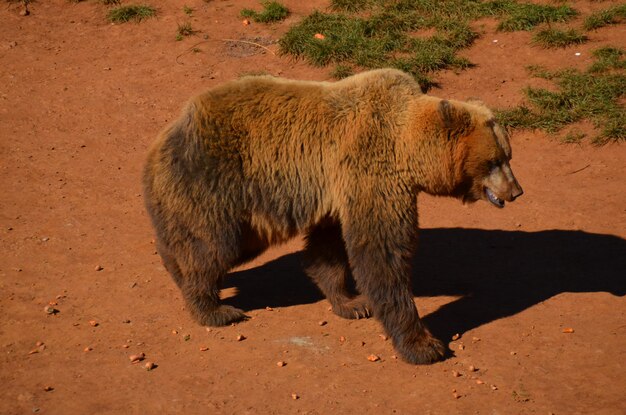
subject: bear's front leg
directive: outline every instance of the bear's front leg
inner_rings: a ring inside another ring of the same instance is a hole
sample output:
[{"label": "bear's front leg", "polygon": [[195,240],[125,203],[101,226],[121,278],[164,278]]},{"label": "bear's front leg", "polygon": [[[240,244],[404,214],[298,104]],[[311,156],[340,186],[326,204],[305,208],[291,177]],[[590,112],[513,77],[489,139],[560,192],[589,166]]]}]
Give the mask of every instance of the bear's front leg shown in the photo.
[{"label": "bear's front leg", "polygon": [[[432,336],[421,320],[414,302],[411,287],[411,262],[417,242],[417,215],[409,207],[403,212],[391,209],[399,207],[388,204],[383,207],[370,206],[368,210],[376,214],[351,216],[359,219],[343,221],[343,233],[352,273],[359,291],[368,297],[373,316],[380,321],[401,357],[408,362],[415,364],[426,364],[442,359],[446,350],[442,342]],[[367,222],[362,219],[368,217]]]}]

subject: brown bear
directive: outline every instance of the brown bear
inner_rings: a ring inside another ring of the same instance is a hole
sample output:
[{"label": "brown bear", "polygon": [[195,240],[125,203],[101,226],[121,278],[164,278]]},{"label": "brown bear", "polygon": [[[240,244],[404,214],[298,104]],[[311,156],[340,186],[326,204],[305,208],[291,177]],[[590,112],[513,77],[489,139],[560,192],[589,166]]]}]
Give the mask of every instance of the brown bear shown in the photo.
[{"label": "brown bear", "polygon": [[[416,199],[418,192],[459,198],[467,202],[484,198],[500,208],[523,193],[510,168],[511,150],[505,131],[495,122],[494,117],[482,104],[443,100],[423,94],[411,76],[397,70],[383,69],[359,74],[334,83],[295,81],[265,76],[247,77],[220,85],[192,99],[177,120],[164,130],[151,147],[143,178],[146,206],[156,230],[158,251],[180,289],[193,316],[202,325],[223,325],[246,318],[241,310],[219,303],[220,282],[231,268],[260,254],[265,249],[300,234],[306,235],[305,269],[328,299],[335,313],[346,318],[367,317],[371,312],[384,326],[400,356],[411,363],[428,363],[443,357],[444,345],[432,336],[420,320],[411,289],[411,261],[416,248],[418,225]],[[360,295],[352,296],[346,286],[352,278]]]}]

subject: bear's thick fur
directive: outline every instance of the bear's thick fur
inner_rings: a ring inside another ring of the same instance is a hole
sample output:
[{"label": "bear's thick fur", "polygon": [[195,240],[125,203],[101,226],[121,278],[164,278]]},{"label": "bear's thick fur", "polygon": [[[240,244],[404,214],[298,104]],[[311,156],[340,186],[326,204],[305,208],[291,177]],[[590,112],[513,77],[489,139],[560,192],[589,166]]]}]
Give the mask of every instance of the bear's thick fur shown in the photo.
[{"label": "bear's thick fur", "polygon": [[[190,100],[179,119],[162,132],[150,149],[144,173],[145,202],[157,233],[157,247],[166,267],[179,286],[193,316],[202,325],[223,325],[245,318],[243,311],[219,303],[220,282],[231,268],[258,255],[270,245],[280,243],[301,233],[306,235],[305,268],[332,304],[334,312],[346,318],[366,317],[371,313],[380,320],[400,355],[411,363],[427,363],[444,356],[444,344],[432,337],[419,318],[410,287],[411,263],[416,247],[418,227],[416,197],[419,192],[457,197],[467,201],[486,199],[501,207],[522,193],[508,165],[512,153],[505,133],[495,122],[492,113],[481,104],[442,100],[423,94],[413,78],[397,70],[385,69],[366,72],[335,83],[293,81],[266,76],[242,78],[216,87]],[[346,282],[353,277],[360,295],[351,297]]]}]

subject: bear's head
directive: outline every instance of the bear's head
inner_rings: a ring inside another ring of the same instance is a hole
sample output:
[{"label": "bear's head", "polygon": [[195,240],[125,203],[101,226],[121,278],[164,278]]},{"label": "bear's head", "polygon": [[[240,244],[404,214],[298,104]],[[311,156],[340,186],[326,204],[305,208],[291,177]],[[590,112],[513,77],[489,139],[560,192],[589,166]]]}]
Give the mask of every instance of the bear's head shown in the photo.
[{"label": "bear's head", "polygon": [[505,207],[505,201],[511,202],[523,194],[523,190],[517,181],[510,166],[512,155],[507,133],[496,121],[494,116],[482,103],[473,101],[463,102],[442,100],[439,104],[439,113],[447,135],[447,140],[454,140],[454,163],[457,168],[457,185],[453,195],[460,198],[465,202],[473,202],[479,200],[485,200],[500,208]]}]

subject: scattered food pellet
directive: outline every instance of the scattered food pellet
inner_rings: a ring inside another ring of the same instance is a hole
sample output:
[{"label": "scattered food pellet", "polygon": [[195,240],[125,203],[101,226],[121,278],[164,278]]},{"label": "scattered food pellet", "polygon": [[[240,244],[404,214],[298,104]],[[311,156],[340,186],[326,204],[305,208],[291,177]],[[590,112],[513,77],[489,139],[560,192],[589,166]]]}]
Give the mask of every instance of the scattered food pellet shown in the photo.
[{"label": "scattered food pellet", "polygon": [[96,327],[100,324],[98,322],[94,320],[90,320],[89,323],[91,326]]},{"label": "scattered food pellet", "polygon": [[453,377],[460,377],[461,375],[458,371],[454,370],[452,372]]},{"label": "scattered food pellet", "polygon": [[287,363],[283,361],[279,361],[278,363],[277,361],[277,366],[280,367],[284,367],[286,364]]},{"label": "scattered food pellet", "polygon": [[576,331],[572,328],[564,328],[563,331],[563,333],[573,333]]},{"label": "scattered food pellet", "polygon": [[371,362],[376,362],[380,360],[380,357],[376,355],[372,354],[367,357],[367,359]]},{"label": "scattered food pellet", "polygon": [[97,265],[95,268],[95,271],[102,271],[104,269],[101,265]]},{"label": "scattered food pellet", "polygon": [[48,314],[55,314],[59,312],[59,310],[49,305],[48,305],[44,307],[44,312],[46,312]]},{"label": "scattered food pellet", "polygon": [[294,393],[292,393],[291,396],[293,400],[297,400],[299,399],[299,395],[298,395]]},{"label": "scattered food pellet", "polygon": [[246,339],[246,337],[244,335],[240,334],[239,334],[236,339],[238,341],[242,341]]},{"label": "scattered food pellet", "polygon": [[129,356],[129,359],[131,363],[137,363],[145,359],[145,354],[143,353],[138,353],[140,354],[136,354]]},{"label": "scattered food pellet", "polygon": [[323,34],[317,33],[314,36],[314,38],[321,40],[325,39],[325,36]]},{"label": "scattered food pellet", "polygon": [[42,389],[47,392],[52,391],[55,389],[51,386],[46,386]]},{"label": "scattered food pellet", "polygon": [[455,341],[459,339],[460,338],[460,334],[456,333],[458,334],[454,334],[452,337],[452,341]]},{"label": "scattered food pellet", "polygon": [[144,368],[148,371],[149,371],[153,370],[156,366],[156,364],[152,362],[146,362],[144,366]]},{"label": "scattered food pellet", "polygon": [[200,347],[200,349],[198,349],[202,352],[207,351],[210,349],[207,347],[202,346],[204,347]]},{"label": "scattered food pellet", "polygon": [[379,337],[384,341],[386,341],[388,338],[386,335],[382,334],[380,334]]},{"label": "scattered food pellet", "polygon": [[320,326],[323,326],[327,324],[327,321],[323,320],[318,323]]}]

